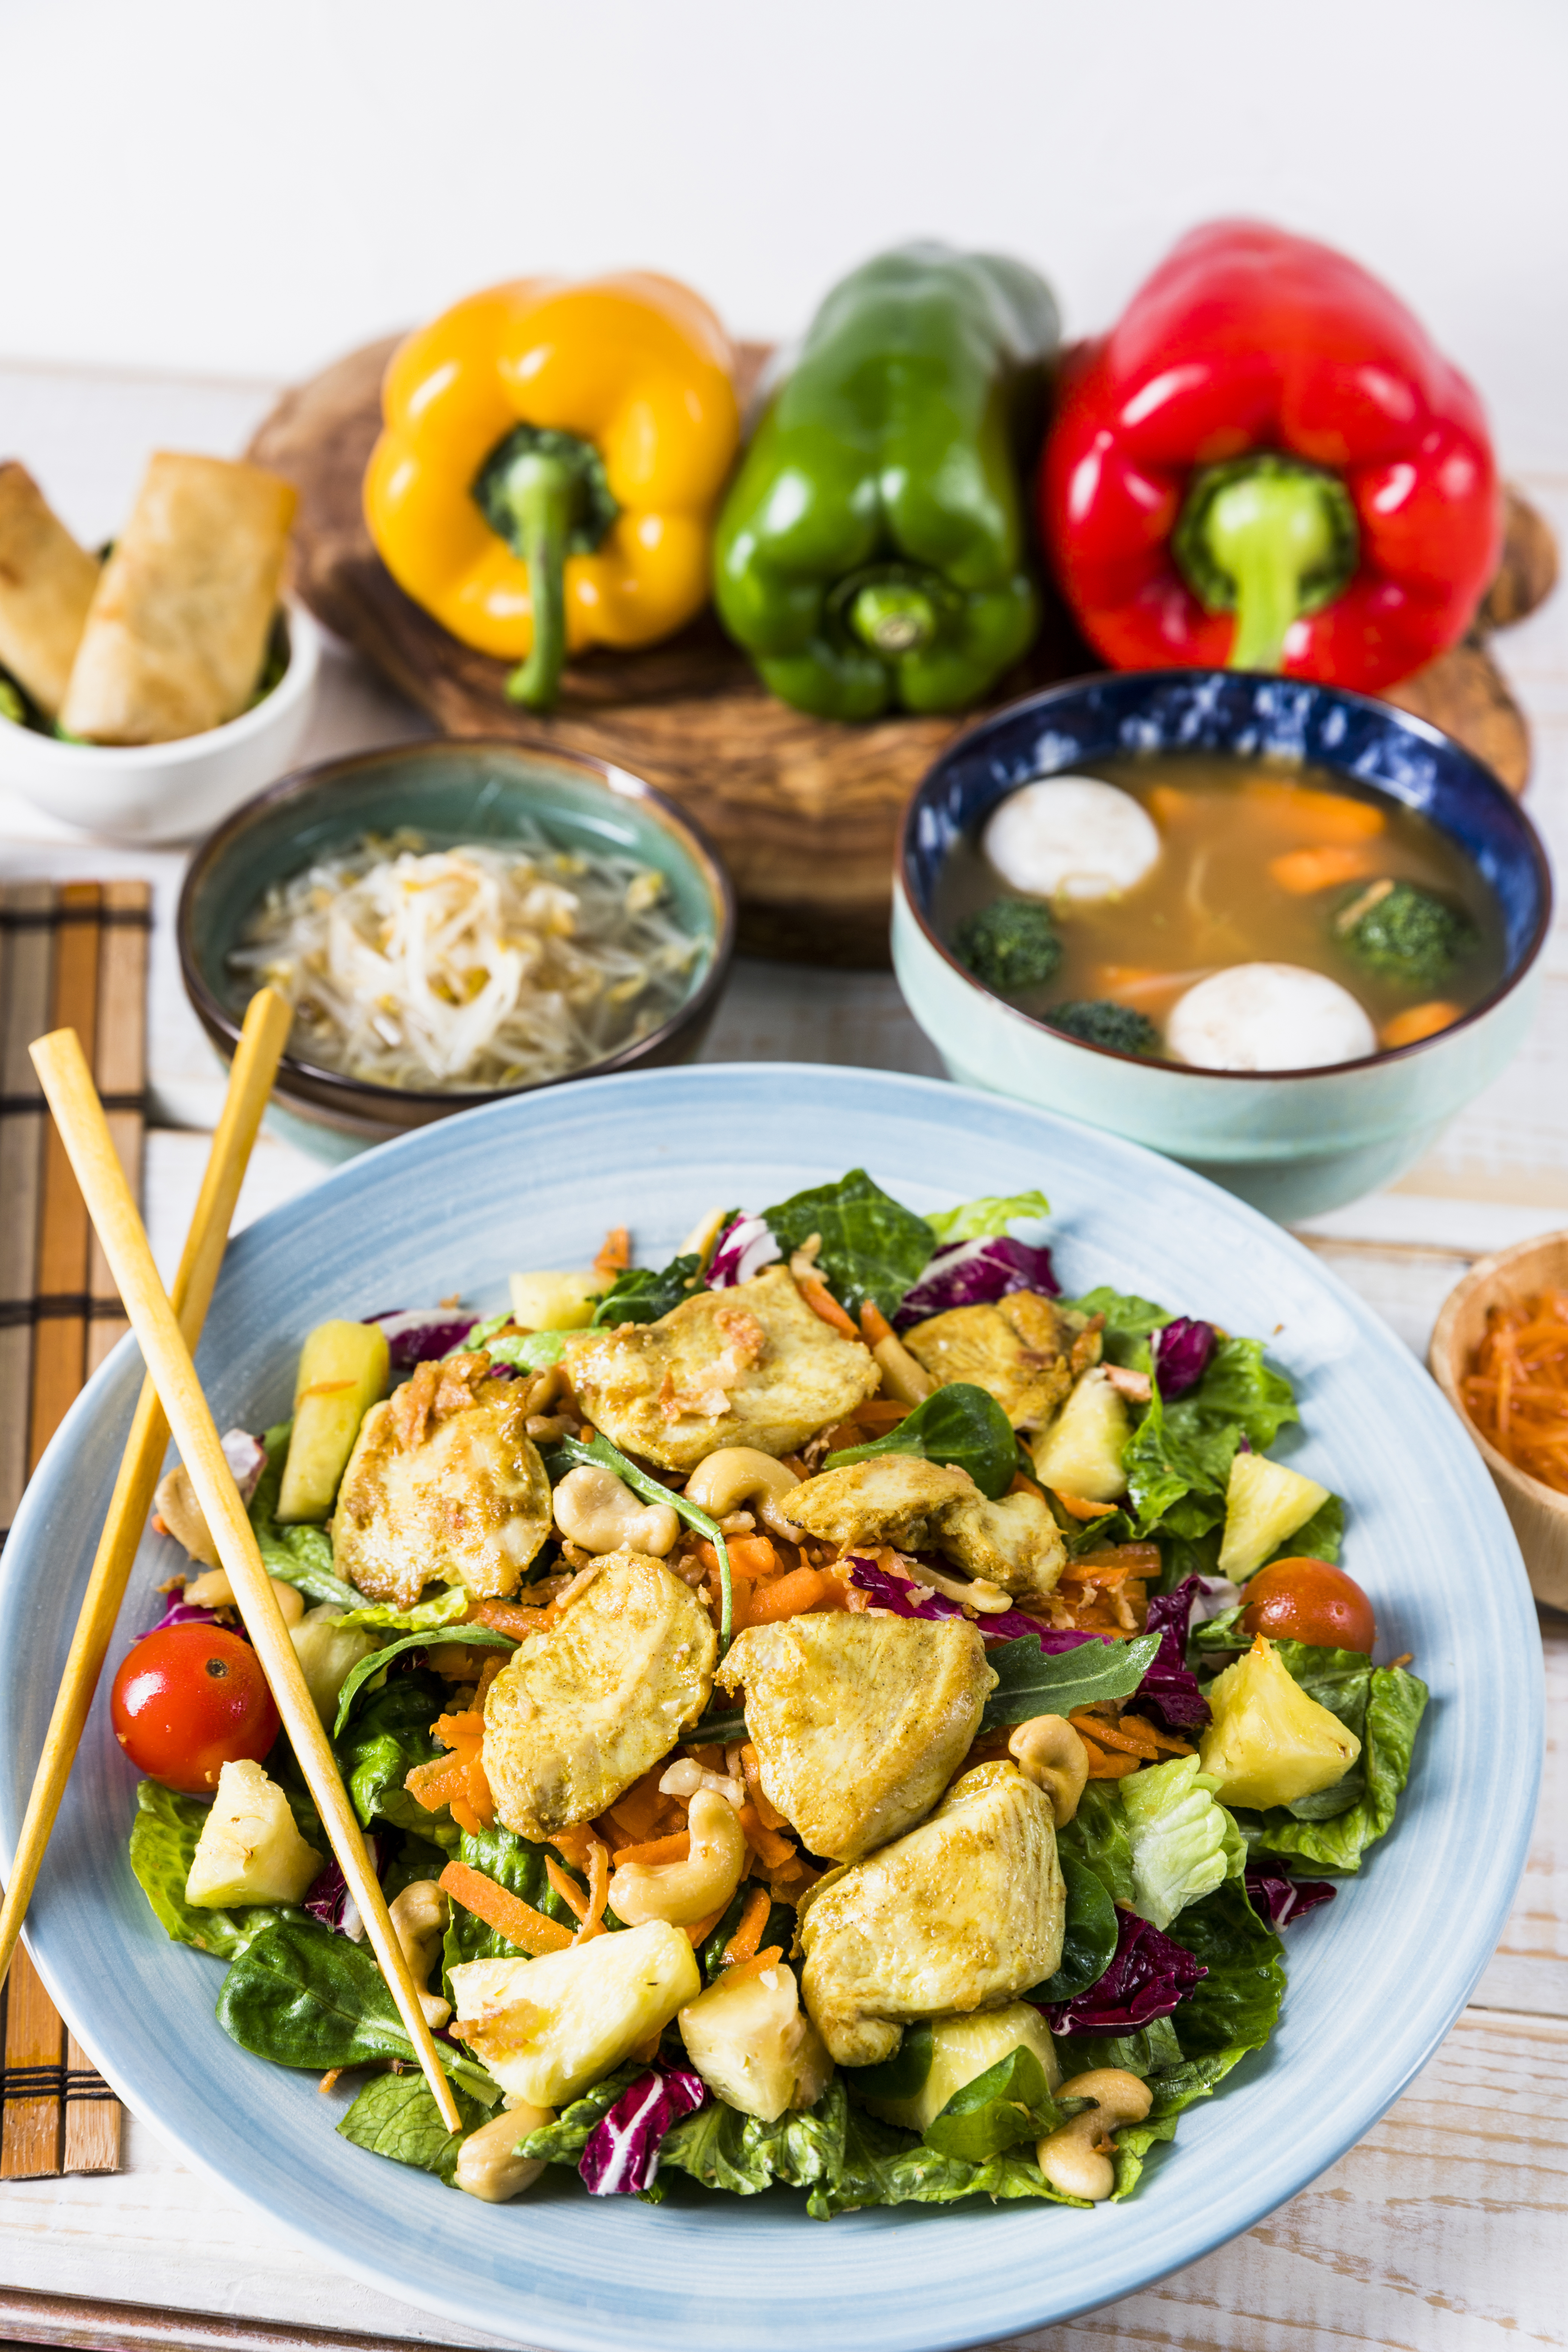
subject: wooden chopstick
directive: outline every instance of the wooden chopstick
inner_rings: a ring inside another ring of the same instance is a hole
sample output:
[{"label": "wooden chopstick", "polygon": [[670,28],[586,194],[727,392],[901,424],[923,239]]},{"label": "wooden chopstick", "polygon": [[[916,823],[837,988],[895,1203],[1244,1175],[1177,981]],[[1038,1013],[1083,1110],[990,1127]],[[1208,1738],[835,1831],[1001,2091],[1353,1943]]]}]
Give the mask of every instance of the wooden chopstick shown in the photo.
[{"label": "wooden chopstick", "polygon": [[[0,1912],[0,1984],[4,1984],[78,1749],[153,1499],[170,1431],[151,1379],[142,1385],[35,1777]],[[251,998],[232,1066],[227,1093],[174,1286],[173,1303],[187,1342],[193,1349],[205,1322],[241,1184],[291,1022],[291,1008],[277,992],[266,988]]]},{"label": "wooden chopstick", "polygon": [[279,1609],[174,1309],[163,1287],[79,1043],[72,1031],[57,1031],[32,1045],[33,1061],[224,1569],[228,1574],[248,1634],[385,1979],[448,2132],[461,2132],[461,2119],[354,1813]]}]

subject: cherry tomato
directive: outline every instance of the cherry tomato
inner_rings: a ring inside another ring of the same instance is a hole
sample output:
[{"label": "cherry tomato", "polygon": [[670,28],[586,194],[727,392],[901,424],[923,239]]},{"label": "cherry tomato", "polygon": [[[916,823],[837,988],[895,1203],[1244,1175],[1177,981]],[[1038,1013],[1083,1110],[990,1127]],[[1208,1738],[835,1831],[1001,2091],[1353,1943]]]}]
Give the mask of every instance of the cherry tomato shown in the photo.
[{"label": "cherry tomato", "polygon": [[112,1689],[111,1714],[116,1737],[139,1769],[174,1790],[204,1795],[216,1787],[224,1762],[263,1759],[278,1737],[280,1718],[254,1651],[245,1640],[219,1626],[186,1623],[156,1630],[137,1642],[119,1670]]},{"label": "cherry tomato", "polygon": [[1345,1572],[1319,1559],[1302,1557],[1277,1560],[1256,1574],[1247,1586],[1247,1600],[1240,1623],[1246,1633],[1371,1654],[1377,1637],[1373,1605],[1362,1587]]}]

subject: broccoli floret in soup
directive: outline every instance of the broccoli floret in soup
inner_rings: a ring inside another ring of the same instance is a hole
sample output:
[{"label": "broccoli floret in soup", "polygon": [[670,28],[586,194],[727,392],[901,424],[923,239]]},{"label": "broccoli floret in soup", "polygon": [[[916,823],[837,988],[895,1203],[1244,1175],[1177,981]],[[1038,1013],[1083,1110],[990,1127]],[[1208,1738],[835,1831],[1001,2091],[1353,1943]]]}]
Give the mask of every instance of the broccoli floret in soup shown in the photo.
[{"label": "broccoli floret in soup", "polygon": [[1073,1000],[1052,1007],[1045,1016],[1049,1026],[1085,1043],[1125,1053],[1149,1055],[1160,1053],[1163,1040],[1155,1024],[1141,1012],[1110,1000]]},{"label": "broccoli floret in soup", "polygon": [[987,988],[1012,992],[1042,984],[1054,977],[1064,950],[1049,908],[1038,901],[1000,898],[957,927],[954,942],[962,961]]},{"label": "broccoli floret in soup", "polygon": [[1474,944],[1475,932],[1468,918],[1426,890],[1408,882],[1384,880],[1352,895],[1335,919],[1335,929],[1352,956],[1366,971],[1380,977],[1424,987],[1445,978]]}]

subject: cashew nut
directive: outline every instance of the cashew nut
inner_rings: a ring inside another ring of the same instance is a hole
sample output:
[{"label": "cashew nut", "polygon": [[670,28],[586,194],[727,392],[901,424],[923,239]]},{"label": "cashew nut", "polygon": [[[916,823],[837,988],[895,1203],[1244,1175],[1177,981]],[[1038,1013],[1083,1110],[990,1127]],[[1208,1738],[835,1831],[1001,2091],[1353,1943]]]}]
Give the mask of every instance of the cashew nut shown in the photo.
[{"label": "cashew nut", "polygon": [[183,1463],[177,1463],[160,1482],[154,1496],[154,1510],[172,1537],[180,1543],[192,1559],[211,1569],[218,1568],[218,1555],[188,1472]]},{"label": "cashew nut", "polygon": [[460,2189],[488,2203],[508,2201],[532,2185],[546,2168],[543,2160],[521,2158],[513,2152],[519,2140],[555,2120],[555,2111],[521,2101],[509,2106],[464,2138],[458,2154],[454,2184]]},{"label": "cashew nut", "polygon": [[782,1501],[800,1481],[785,1464],[752,1447],[727,1447],[712,1453],[700,1463],[687,1482],[685,1496],[711,1516],[721,1520],[745,1504],[753,1506],[763,1525],[787,1541],[804,1542],[804,1533],[790,1522]]},{"label": "cashew nut", "polygon": [[691,1799],[689,1811],[689,1851],[687,1860],[660,1864],[623,1864],[614,1871],[608,1885],[608,1903],[618,1917],[630,1927],[658,1919],[682,1927],[724,1909],[733,1895],[746,1865],[748,1844],[735,1812],[722,1796],[709,1789],[700,1789]]},{"label": "cashew nut", "polygon": [[1050,1799],[1055,1824],[1060,1828],[1075,1817],[1088,1777],[1088,1754],[1083,1742],[1067,1717],[1047,1713],[1018,1724],[1008,1740],[1008,1751],[1019,1764],[1026,1778]]},{"label": "cashew nut", "polygon": [[896,1335],[890,1333],[876,1342],[871,1352],[881,1371],[883,1386],[889,1394],[900,1402],[911,1407],[918,1405],[932,1393],[937,1384]]},{"label": "cashew nut", "polygon": [[1012,1596],[991,1580],[977,1577],[967,1580],[948,1576],[910,1555],[900,1555],[912,1581],[940,1592],[963,1606],[971,1607],[982,1613],[1003,1613],[1014,1606]]},{"label": "cashew nut", "polygon": [[[181,1597],[187,1604],[208,1608],[238,1607],[228,1574],[219,1567],[186,1583]],[[268,1578],[286,1626],[300,1622],[305,1613],[304,1597],[297,1588],[275,1578]]]},{"label": "cashew nut", "polygon": [[682,1758],[666,1769],[658,1784],[659,1793],[689,1799],[700,1790],[706,1788],[721,1796],[736,1810],[747,1801],[747,1789],[743,1778],[728,1777],[707,1770],[692,1758]]},{"label": "cashew nut", "polygon": [[674,1548],[680,1524],[672,1505],[642,1505],[626,1486],[607,1468],[587,1463],[572,1469],[553,1491],[554,1521],[563,1536],[594,1557],[626,1549],[663,1558]]},{"label": "cashew nut", "polygon": [[[447,1922],[447,1899],[436,1882],[426,1879],[409,1883],[389,1906],[389,1917],[417,1988],[425,1986]],[[447,2025],[452,2013],[449,2002],[421,1990],[420,2000],[426,2022],[433,2030]]]},{"label": "cashew nut", "polygon": [[1062,2193],[1098,2202],[1110,2197],[1115,2185],[1112,2134],[1121,2125],[1142,2120],[1149,2112],[1152,2096],[1146,2084],[1124,2070],[1108,2068],[1089,2070],[1063,2083],[1055,2095],[1058,2100],[1087,2098],[1097,2103],[1037,2142],[1037,2159],[1048,2182]]}]

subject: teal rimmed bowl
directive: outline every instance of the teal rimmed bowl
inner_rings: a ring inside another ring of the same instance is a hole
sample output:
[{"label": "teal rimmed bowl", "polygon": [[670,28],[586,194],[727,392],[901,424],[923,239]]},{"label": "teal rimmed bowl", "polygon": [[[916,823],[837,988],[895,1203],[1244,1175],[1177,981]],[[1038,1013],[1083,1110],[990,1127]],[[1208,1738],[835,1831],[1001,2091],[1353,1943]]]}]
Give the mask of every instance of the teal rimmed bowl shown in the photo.
[{"label": "teal rimmed bowl", "polygon": [[[1439,730],[1388,705],[1330,686],[1229,671],[1163,670],[1084,678],[1003,709],[950,745],[917,789],[906,814],[894,894],[893,965],[910,1010],[956,1080],[1066,1113],[1176,1158],[1281,1221],[1322,1213],[1391,1182],[1423,1155],[1453,1116],[1499,1075],[1523,1040],[1533,1015],[1552,905],[1550,874],[1535,829],[1492,773]],[[977,831],[998,802],[1022,783],[1114,755],[1203,751],[1310,762],[1342,773],[1360,793],[1395,802],[1428,818],[1455,842],[1494,889],[1503,916],[1506,967],[1500,986],[1449,1028],[1416,1045],[1330,1067],[1262,1074],[1198,1070],[1085,1044],[1049,1028],[990,992],[951,952],[932,920],[937,876],[951,846]]]},{"label": "teal rimmed bowl", "polygon": [[663,874],[679,927],[701,941],[681,1004],[657,1030],[561,1077],[518,1087],[404,1089],[355,1079],[289,1052],[282,1058],[275,1091],[300,1141],[331,1153],[378,1139],[505,1097],[622,1070],[685,1061],[696,1053],[716,1008],[733,949],[736,905],[728,875],[701,828],[651,786],[626,772],[577,754],[509,741],[446,740],[406,744],[327,761],[299,772],[247,802],[199,846],[187,874],[177,915],[177,942],[184,987],[207,1035],[226,1062],[235,1051],[251,984],[229,971],[228,956],[268,887],[369,834],[413,829],[436,848],[514,842],[525,820],[562,849],[603,849],[636,857]]}]

